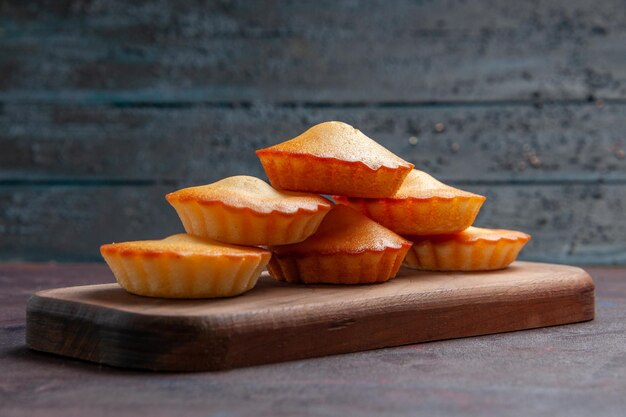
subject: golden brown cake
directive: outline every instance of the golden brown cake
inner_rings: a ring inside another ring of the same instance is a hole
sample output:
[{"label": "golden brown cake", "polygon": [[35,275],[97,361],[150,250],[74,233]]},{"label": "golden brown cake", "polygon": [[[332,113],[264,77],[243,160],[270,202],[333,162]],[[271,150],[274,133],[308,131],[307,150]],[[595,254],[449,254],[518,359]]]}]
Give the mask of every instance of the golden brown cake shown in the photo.
[{"label": "golden brown cake", "polygon": [[153,297],[174,298],[206,298],[235,296],[253,288],[272,255],[268,250],[236,246],[185,234],[177,234],[161,240],[148,240],[108,244],[101,246],[100,251],[121,286],[127,291],[134,294]]},{"label": "golden brown cake", "polygon": [[345,206],[335,206],[323,220],[317,232],[303,242],[289,245],[271,247],[273,255],[268,267],[271,276],[280,281],[300,283],[320,283],[353,284],[372,283],[386,281],[395,276],[411,243],[359,213]]},{"label": "golden brown cake", "polygon": [[294,243],[304,240],[313,233],[332,206],[330,201],[318,195],[291,192],[277,191],[265,182],[257,178],[248,176],[233,176],[208,185],[186,188],[169,194],[165,197],[177,212],[187,233],[224,242],[243,245],[276,245]]},{"label": "golden brown cake", "polygon": [[362,213],[386,227],[399,234],[422,235],[447,234],[461,231],[469,227],[474,221],[484,201],[485,197],[451,187],[438,181],[427,173],[417,170],[412,170],[394,195],[384,199],[367,199],[338,196],[334,197],[337,203],[346,205]]},{"label": "golden brown cake", "polygon": [[521,232],[509,230],[487,229],[475,227],[471,227],[461,232],[453,234],[430,236],[412,236],[406,237],[414,243],[404,259],[404,265],[415,269],[445,271],[473,271],[492,270],[505,268],[514,261],[525,244],[530,240],[530,236]]},{"label": "golden brown cake", "polygon": [[374,141],[352,126],[341,122],[332,121],[322,123],[312,127],[305,132],[293,139],[256,152],[272,185],[279,189],[372,198],[390,197],[398,188],[413,166]]}]

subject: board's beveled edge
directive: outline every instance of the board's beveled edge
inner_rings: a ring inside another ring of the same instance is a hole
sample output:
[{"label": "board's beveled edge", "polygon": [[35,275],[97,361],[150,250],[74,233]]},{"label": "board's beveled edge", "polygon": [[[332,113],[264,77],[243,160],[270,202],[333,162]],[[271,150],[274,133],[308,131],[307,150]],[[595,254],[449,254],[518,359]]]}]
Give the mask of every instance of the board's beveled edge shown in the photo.
[{"label": "board's beveled edge", "polygon": [[[109,314],[98,316],[88,304],[54,299],[48,290],[37,293],[28,301],[27,316],[27,345],[34,349],[116,366],[156,370],[183,371],[217,370],[221,369],[348,352],[458,337],[464,337],[592,320],[595,313],[594,283],[588,273],[581,268],[566,266],[572,272],[566,290],[562,291],[558,298],[581,306],[576,316],[567,318],[558,316],[549,320],[491,331],[487,329],[452,336],[438,333],[411,338],[399,339],[387,336],[346,345],[337,335],[350,338],[356,325],[370,326],[368,323],[392,321],[403,314],[432,313],[437,309],[417,310],[410,302],[395,308],[381,308],[385,305],[360,308],[350,303],[328,315],[312,320],[305,315],[287,333],[291,339],[283,344],[282,350],[273,348],[257,349],[267,337],[278,334],[264,329],[259,332],[254,322],[233,323],[218,317],[212,319],[185,316],[169,317],[168,322],[177,343],[162,351],[152,349],[153,343],[133,339],[133,335],[125,332],[145,329],[140,335],[149,339],[155,335],[145,330],[164,317],[110,309]],[[99,345],[86,350],[75,340],[67,344],[59,334],[81,334],[86,326],[98,328]],[[513,311],[523,299],[514,303],[508,302],[499,307],[502,312]],[[314,353],[315,338],[324,340],[328,346]],[[293,350],[299,340],[307,341],[313,345]],[[139,347],[151,347],[139,355],[128,355]],[[185,343],[180,334],[189,336],[187,349],[177,349]],[[539,294],[533,301],[551,299],[548,294]],[[49,306],[59,302],[67,311],[57,305],[50,310]],[[42,332],[46,332],[51,338],[40,338]],[[185,357],[185,362],[176,361],[177,357]],[[113,346],[108,338],[118,339]],[[119,326],[121,320],[129,329]],[[328,343],[330,336],[334,343]],[[164,337],[161,331],[157,336]]]},{"label": "board's beveled edge", "polygon": [[[121,310],[109,309],[105,315],[99,315],[86,304],[78,302],[59,300],[37,293],[27,301],[26,323],[26,344],[31,349],[113,366],[158,371],[197,371],[198,362],[193,366],[168,366],[164,364],[159,365],[158,357],[186,357],[192,365],[194,360],[198,361],[203,370],[222,370],[227,347],[229,335],[219,321],[203,320],[203,338],[197,338],[198,320],[192,317],[180,316],[169,317],[139,314]],[[95,327],[99,333],[96,339],[99,343],[94,348],[86,349],[79,341],[62,335],[82,335],[84,340],[88,338],[89,333],[85,334],[86,327]],[[164,337],[162,329],[164,323],[172,330],[171,341],[183,347],[186,341],[191,349],[158,350]],[[148,340],[133,340],[139,330],[140,335]],[[158,324],[160,331],[153,332],[154,324]],[[132,353],[133,362],[129,362],[128,353]],[[210,348],[211,355],[205,355]],[[45,333],[50,337],[40,337]],[[111,342],[111,337],[119,339]],[[132,333],[124,332],[131,329]]]}]

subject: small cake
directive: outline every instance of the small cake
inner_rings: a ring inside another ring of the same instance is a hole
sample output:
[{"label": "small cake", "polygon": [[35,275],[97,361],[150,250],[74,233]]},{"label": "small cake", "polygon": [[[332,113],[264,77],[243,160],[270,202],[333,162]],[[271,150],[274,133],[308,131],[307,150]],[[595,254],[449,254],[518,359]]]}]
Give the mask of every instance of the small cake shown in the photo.
[{"label": "small cake", "polygon": [[414,243],[404,261],[404,265],[416,269],[442,271],[476,271],[493,270],[505,268],[514,261],[525,244],[530,240],[530,236],[521,232],[509,230],[488,229],[475,227],[471,227],[459,233],[444,235],[406,237]]},{"label": "small cake", "polygon": [[316,283],[357,284],[383,282],[395,276],[411,243],[389,230],[361,214],[345,206],[335,206],[323,220],[317,232],[303,242],[289,245],[271,247],[273,255],[268,267],[271,276],[280,281],[299,283]]},{"label": "small cake", "polygon": [[332,121],[322,123],[312,127],[305,132],[293,139],[256,152],[272,185],[279,189],[372,198],[390,197],[400,186],[403,180],[414,166],[400,158],[352,126],[341,122]]},{"label": "small cake", "polygon": [[169,194],[165,197],[177,212],[187,233],[228,243],[244,245],[281,245],[302,241],[316,231],[320,223],[333,205],[330,201],[318,195],[278,191],[265,182],[257,178],[248,176],[233,176],[208,185],[186,188]]},{"label": "small cake", "polygon": [[422,235],[447,234],[461,231],[469,227],[474,221],[484,201],[485,197],[451,187],[438,181],[427,173],[417,170],[412,170],[394,195],[384,199],[368,199],[339,196],[334,197],[337,203],[347,205],[362,213],[386,227],[399,234]]},{"label": "small cake", "polygon": [[138,241],[108,244],[101,246],[100,251],[115,276],[118,283],[127,291],[134,294],[153,297],[174,298],[201,298],[226,297],[238,295],[253,288],[272,255],[268,250],[236,246],[185,234],[177,234],[161,240]]}]

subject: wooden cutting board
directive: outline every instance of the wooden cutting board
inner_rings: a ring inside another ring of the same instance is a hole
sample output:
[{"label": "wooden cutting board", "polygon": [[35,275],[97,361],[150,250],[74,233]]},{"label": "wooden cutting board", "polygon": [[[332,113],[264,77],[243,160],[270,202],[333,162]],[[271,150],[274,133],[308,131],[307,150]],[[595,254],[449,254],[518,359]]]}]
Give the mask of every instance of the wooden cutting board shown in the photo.
[{"label": "wooden cutting board", "polygon": [[315,285],[309,286],[279,283],[264,275],[253,290],[239,297],[216,300],[170,300],[147,298],[128,294],[116,284],[82,286],[41,291],[29,300],[27,310],[27,345],[33,349],[116,366],[155,370],[188,371],[214,370],[366,350],[414,343],[503,332],[591,320],[594,316],[594,284],[587,272],[575,267],[537,263],[517,262],[503,271],[471,273],[439,273],[402,270],[394,280],[383,284],[352,286]]}]

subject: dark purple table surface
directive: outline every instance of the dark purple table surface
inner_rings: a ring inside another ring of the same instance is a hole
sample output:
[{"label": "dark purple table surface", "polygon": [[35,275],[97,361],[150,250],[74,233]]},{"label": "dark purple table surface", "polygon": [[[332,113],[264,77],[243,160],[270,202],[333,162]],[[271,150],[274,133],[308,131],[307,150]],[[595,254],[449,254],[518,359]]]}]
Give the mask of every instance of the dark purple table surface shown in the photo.
[{"label": "dark purple table surface", "polygon": [[206,416],[295,415],[328,416],[427,415],[432,416],[471,415],[526,416],[530,415],[605,416],[626,416],[626,267],[586,267],[596,282],[597,318],[592,322],[510,333],[429,343],[212,373],[152,373],[119,369],[31,351],[25,347],[25,305],[29,296],[40,289],[87,284],[111,282],[114,278],[103,264],[44,264],[0,263],[0,416],[74,416],[95,415]]}]

